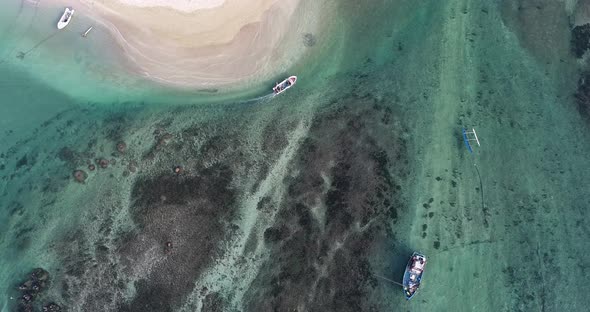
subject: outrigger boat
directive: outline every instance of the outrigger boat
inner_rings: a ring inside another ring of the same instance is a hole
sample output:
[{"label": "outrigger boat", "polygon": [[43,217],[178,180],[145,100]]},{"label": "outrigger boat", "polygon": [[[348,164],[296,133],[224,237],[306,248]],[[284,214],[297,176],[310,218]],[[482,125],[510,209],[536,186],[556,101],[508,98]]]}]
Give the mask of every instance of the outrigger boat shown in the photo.
[{"label": "outrigger boat", "polygon": [[295,76],[291,76],[289,77],[281,82],[282,83],[277,83],[275,87],[273,87],[274,96],[275,95],[277,95],[292,87],[296,82],[297,81],[297,77]]},{"label": "outrigger boat", "polygon": [[409,300],[414,296],[418,289],[420,285],[425,265],[426,265],[426,257],[418,252],[414,252],[407,264],[403,278],[403,290],[407,300]]},{"label": "outrigger boat", "polygon": [[70,8],[65,8],[64,12],[57,24],[57,28],[61,30],[67,26],[71,20],[73,13],[74,15],[75,10]]},{"label": "outrigger boat", "polygon": [[480,143],[474,128],[472,128],[472,131],[469,131],[464,128],[462,130],[463,139],[465,144],[467,148],[470,153],[474,153],[473,152],[472,146],[470,142],[475,141],[479,147]]}]

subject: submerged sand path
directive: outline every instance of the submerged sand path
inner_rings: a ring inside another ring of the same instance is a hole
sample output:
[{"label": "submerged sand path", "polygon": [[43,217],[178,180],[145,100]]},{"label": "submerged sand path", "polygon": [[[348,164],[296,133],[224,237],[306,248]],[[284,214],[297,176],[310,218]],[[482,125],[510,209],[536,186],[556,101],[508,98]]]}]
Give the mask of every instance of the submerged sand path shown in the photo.
[{"label": "submerged sand path", "polygon": [[[268,259],[270,255],[265,245],[263,236],[265,229],[274,224],[274,220],[283,199],[285,188],[281,183],[286,177],[292,160],[308,132],[311,122],[310,114],[299,121],[295,129],[290,133],[288,143],[269,172],[252,194],[243,194],[239,211],[239,234],[225,249],[221,258],[216,260],[216,264],[207,269],[203,275],[199,277],[191,294],[180,311],[203,311],[203,304],[205,297],[211,293],[218,293],[228,300],[233,309],[242,310],[244,295],[258,274],[262,266]],[[258,208],[264,204],[264,200],[271,200],[273,208],[269,211],[262,211]]]},{"label": "submerged sand path", "polygon": [[[424,299],[411,302],[414,307],[445,306],[446,310],[460,311],[539,310],[578,310],[584,282],[575,275],[586,267],[588,244],[582,240],[588,235],[587,222],[584,218],[584,208],[590,200],[589,195],[582,185],[590,184],[587,157],[590,150],[577,142],[589,142],[586,127],[568,98],[562,99],[564,92],[557,89],[556,78],[545,71],[544,65],[523,49],[514,33],[504,25],[499,6],[467,0],[456,0],[446,4],[434,78],[437,86],[429,90],[430,108],[425,109],[417,122],[414,137],[419,150],[413,200],[409,208],[416,212],[408,221],[411,225],[408,245],[430,256],[427,275],[420,295]],[[460,131],[463,126],[476,128],[483,144],[472,157],[463,145]],[[474,161],[482,173],[485,201],[482,208],[481,191]],[[567,285],[567,293],[548,285]]]}]

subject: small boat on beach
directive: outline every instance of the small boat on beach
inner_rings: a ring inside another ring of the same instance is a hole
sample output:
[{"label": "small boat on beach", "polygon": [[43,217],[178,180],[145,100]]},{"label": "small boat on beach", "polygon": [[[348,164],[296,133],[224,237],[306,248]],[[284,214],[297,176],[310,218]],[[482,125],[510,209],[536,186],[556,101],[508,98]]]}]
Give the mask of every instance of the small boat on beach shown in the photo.
[{"label": "small boat on beach", "polygon": [[67,26],[71,20],[72,17],[75,11],[74,9],[69,8],[65,8],[64,12],[57,24],[57,28],[61,30]]},{"label": "small boat on beach", "polygon": [[90,26],[82,35],[82,37],[85,37],[83,38],[87,37],[87,36],[93,28],[93,26]]},{"label": "small boat on beach", "polygon": [[421,281],[425,265],[426,265],[426,257],[418,252],[414,252],[412,256],[408,262],[404,273],[403,280],[403,290],[407,300],[411,299],[415,294],[420,286]]},{"label": "small boat on beach", "polygon": [[281,82],[282,83],[277,83],[275,87],[273,87],[274,96],[275,95],[277,95],[292,87],[296,82],[297,81],[297,77],[295,76],[291,76],[289,77]]}]

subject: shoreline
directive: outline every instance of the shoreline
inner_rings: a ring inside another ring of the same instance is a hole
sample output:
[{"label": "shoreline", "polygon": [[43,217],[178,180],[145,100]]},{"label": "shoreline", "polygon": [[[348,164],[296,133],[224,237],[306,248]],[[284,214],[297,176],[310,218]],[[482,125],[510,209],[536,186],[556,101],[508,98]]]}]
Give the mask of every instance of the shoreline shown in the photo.
[{"label": "shoreline", "polygon": [[[302,33],[310,31],[298,29],[302,27],[308,27],[310,23],[298,23],[296,13],[300,0],[293,1],[284,4],[274,0],[257,0],[247,6],[238,0],[227,0],[217,7],[196,10],[189,13],[168,7],[140,7],[128,5],[119,0],[106,0],[99,2],[82,0],[72,7],[77,11],[71,23],[76,23],[76,15],[83,15],[107,29],[110,35],[118,44],[126,61],[125,70],[129,73],[166,86],[184,89],[202,89],[222,87],[230,89],[235,89],[243,85],[268,80],[281,73],[303,55],[305,47],[301,42]],[[40,4],[46,7],[64,7],[70,4],[63,0],[51,0],[50,4]],[[293,48],[295,42],[299,42],[299,48]]]}]

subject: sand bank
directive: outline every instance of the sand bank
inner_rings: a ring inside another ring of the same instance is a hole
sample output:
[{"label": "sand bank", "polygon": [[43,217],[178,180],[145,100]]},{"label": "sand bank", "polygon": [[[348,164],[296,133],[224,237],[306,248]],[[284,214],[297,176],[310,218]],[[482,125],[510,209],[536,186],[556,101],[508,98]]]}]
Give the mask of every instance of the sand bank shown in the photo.
[{"label": "sand bank", "polygon": [[303,31],[309,31],[309,20],[302,24],[295,15],[300,0],[283,1],[273,0],[203,0],[199,1],[177,0],[152,0],[148,1],[126,0],[83,0],[76,2],[61,0],[52,0],[51,6],[72,6],[77,10],[77,14],[90,17],[101,27],[107,29],[115,38],[130,61],[130,71],[156,81],[177,86],[195,88],[226,86],[266,79],[283,71],[298,58],[304,48],[301,43],[297,49],[288,42],[302,41]]}]

